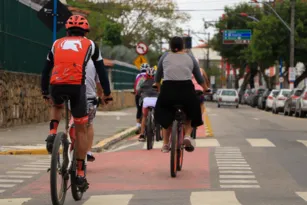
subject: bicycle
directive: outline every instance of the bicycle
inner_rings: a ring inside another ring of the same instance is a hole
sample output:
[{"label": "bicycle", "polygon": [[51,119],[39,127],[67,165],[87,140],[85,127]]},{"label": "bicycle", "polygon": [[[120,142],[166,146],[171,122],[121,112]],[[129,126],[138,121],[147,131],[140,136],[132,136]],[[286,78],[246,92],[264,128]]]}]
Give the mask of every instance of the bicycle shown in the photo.
[{"label": "bicycle", "polygon": [[[54,141],[51,159],[51,166],[49,170],[50,172],[50,181],[51,199],[53,205],[64,205],[67,190],[71,187],[72,195],[75,201],[81,200],[84,192],[88,189],[88,183],[83,187],[78,187],[76,182],[77,172],[76,147],[74,146],[75,142],[75,136],[70,135],[72,129],[74,125],[73,120],[73,116],[69,121],[68,109],[69,96],[63,96],[65,107],[65,132],[58,132],[56,136]],[[57,178],[58,172],[61,177],[61,182],[60,195],[58,195]],[[96,98],[97,108],[101,102],[100,98]],[[63,156],[63,162],[61,165],[60,158],[60,154],[64,155]],[[105,103],[114,99],[110,98],[105,100]],[[69,177],[71,179],[71,183],[69,187],[68,185]],[[85,158],[85,165],[87,162],[87,158]],[[61,145],[64,147],[61,149]]]},{"label": "bicycle", "polygon": [[181,105],[175,105],[176,112],[175,115],[175,119],[173,122],[172,126],[172,130],[170,138],[171,138],[171,142],[170,169],[171,177],[176,177],[177,175],[177,171],[181,171],[182,169],[183,163],[184,143],[183,145],[184,134],[184,130],[183,125],[186,119],[186,116],[182,109],[184,107]]},{"label": "bicycle", "polygon": [[145,129],[145,135],[147,143],[147,150],[153,149],[153,147],[155,139],[156,137],[156,141],[162,140],[161,139],[161,129],[160,125],[155,122],[154,117],[154,107],[150,106],[149,108],[148,106],[148,113]]},{"label": "bicycle", "polygon": [[[196,90],[196,94],[198,98],[201,98],[205,96],[205,94],[204,92],[200,90]],[[197,127],[193,127],[192,133],[191,134],[191,138],[196,139]],[[209,91],[209,94],[211,90],[209,90],[205,93],[208,93]],[[200,100],[201,102],[201,99]]]}]

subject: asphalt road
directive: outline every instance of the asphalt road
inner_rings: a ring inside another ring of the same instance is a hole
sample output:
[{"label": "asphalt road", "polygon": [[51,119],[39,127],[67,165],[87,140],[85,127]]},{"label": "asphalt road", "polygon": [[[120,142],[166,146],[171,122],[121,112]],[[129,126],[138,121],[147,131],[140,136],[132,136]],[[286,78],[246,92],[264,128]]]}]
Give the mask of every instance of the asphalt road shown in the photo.
[{"label": "asphalt road", "polygon": [[[65,205],[100,205],[104,204],[123,205],[238,205],[300,205],[307,204],[307,119],[301,119],[276,115],[245,106],[238,108],[217,108],[215,104],[209,103],[206,108],[211,124],[214,137],[206,137],[203,126],[198,130],[197,149],[192,153],[185,153],[183,169],[176,178],[171,178],[169,171],[169,154],[160,153],[160,144],[155,143],[155,149],[149,151],[144,148],[144,144],[137,141],[136,137],[122,141],[114,146],[107,152],[96,154],[96,162],[88,164],[88,177],[90,188],[81,201],[75,202],[68,193]],[[4,192],[0,194],[0,205],[50,205],[49,180],[46,170],[49,160],[47,156],[0,156],[0,189]],[[20,174],[19,171],[26,171],[28,174]],[[26,176],[32,176],[29,178],[20,178]]]}]

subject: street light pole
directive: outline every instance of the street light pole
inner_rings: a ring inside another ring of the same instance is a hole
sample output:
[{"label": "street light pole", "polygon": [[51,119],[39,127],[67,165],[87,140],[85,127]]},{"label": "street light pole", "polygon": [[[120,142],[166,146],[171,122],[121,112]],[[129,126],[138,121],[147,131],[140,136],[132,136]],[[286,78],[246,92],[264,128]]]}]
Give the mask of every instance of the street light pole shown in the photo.
[{"label": "street light pole", "polygon": [[[295,6],[296,2],[295,0],[291,0],[291,25],[290,42],[290,67],[294,67],[294,63],[295,41],[294,35],[295,33]],[[294,88],[294,83],[292,82],[290,82],[290,88]]]}]

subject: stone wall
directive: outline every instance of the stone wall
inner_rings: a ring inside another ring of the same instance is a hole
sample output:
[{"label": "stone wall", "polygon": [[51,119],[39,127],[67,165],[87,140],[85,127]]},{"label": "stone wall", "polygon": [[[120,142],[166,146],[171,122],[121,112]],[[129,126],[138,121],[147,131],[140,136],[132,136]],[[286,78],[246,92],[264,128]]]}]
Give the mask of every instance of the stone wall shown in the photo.
[{"label": "stone wall", "polygon": [[[44,122],[49,120],[49,105],[45,103],[41,96],[40,85],[40,76],[38,75],[19,73],[9,72],[0,70],[0,128],[5,128],[20,125],[24,125],[28,124]],[[124,108],[129,107],[135,106],[134,101],[134,95],[129,91],[112,91],[113,95],[114,101],[108,105],[100,108],[100,109],[105,110],[116,110]]]}]

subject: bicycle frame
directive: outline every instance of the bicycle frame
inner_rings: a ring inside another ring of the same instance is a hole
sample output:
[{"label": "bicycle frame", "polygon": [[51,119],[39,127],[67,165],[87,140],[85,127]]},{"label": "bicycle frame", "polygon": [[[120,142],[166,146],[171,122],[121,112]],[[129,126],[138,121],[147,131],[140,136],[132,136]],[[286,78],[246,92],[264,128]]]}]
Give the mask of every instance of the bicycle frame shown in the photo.
[{"label": "bicycle frame", "polygon": [[69,171],[72,165],[72,160],[74,152],[74,149],[71,149],[72,145],[72,139],[71,141],[70,131],[74,124],[74,120],[72,116],[71,117],[70,121],[68,117],[69,117],[68,110],[69,112],[68,105],[68,101],[65,101],[65,116],[66,120],[65,123],[66,133],[67,139],[69,143],[68,150],[68,154],[67,152],[69,163],[68,161],[68,165],[66,169],[67,173]]}]

